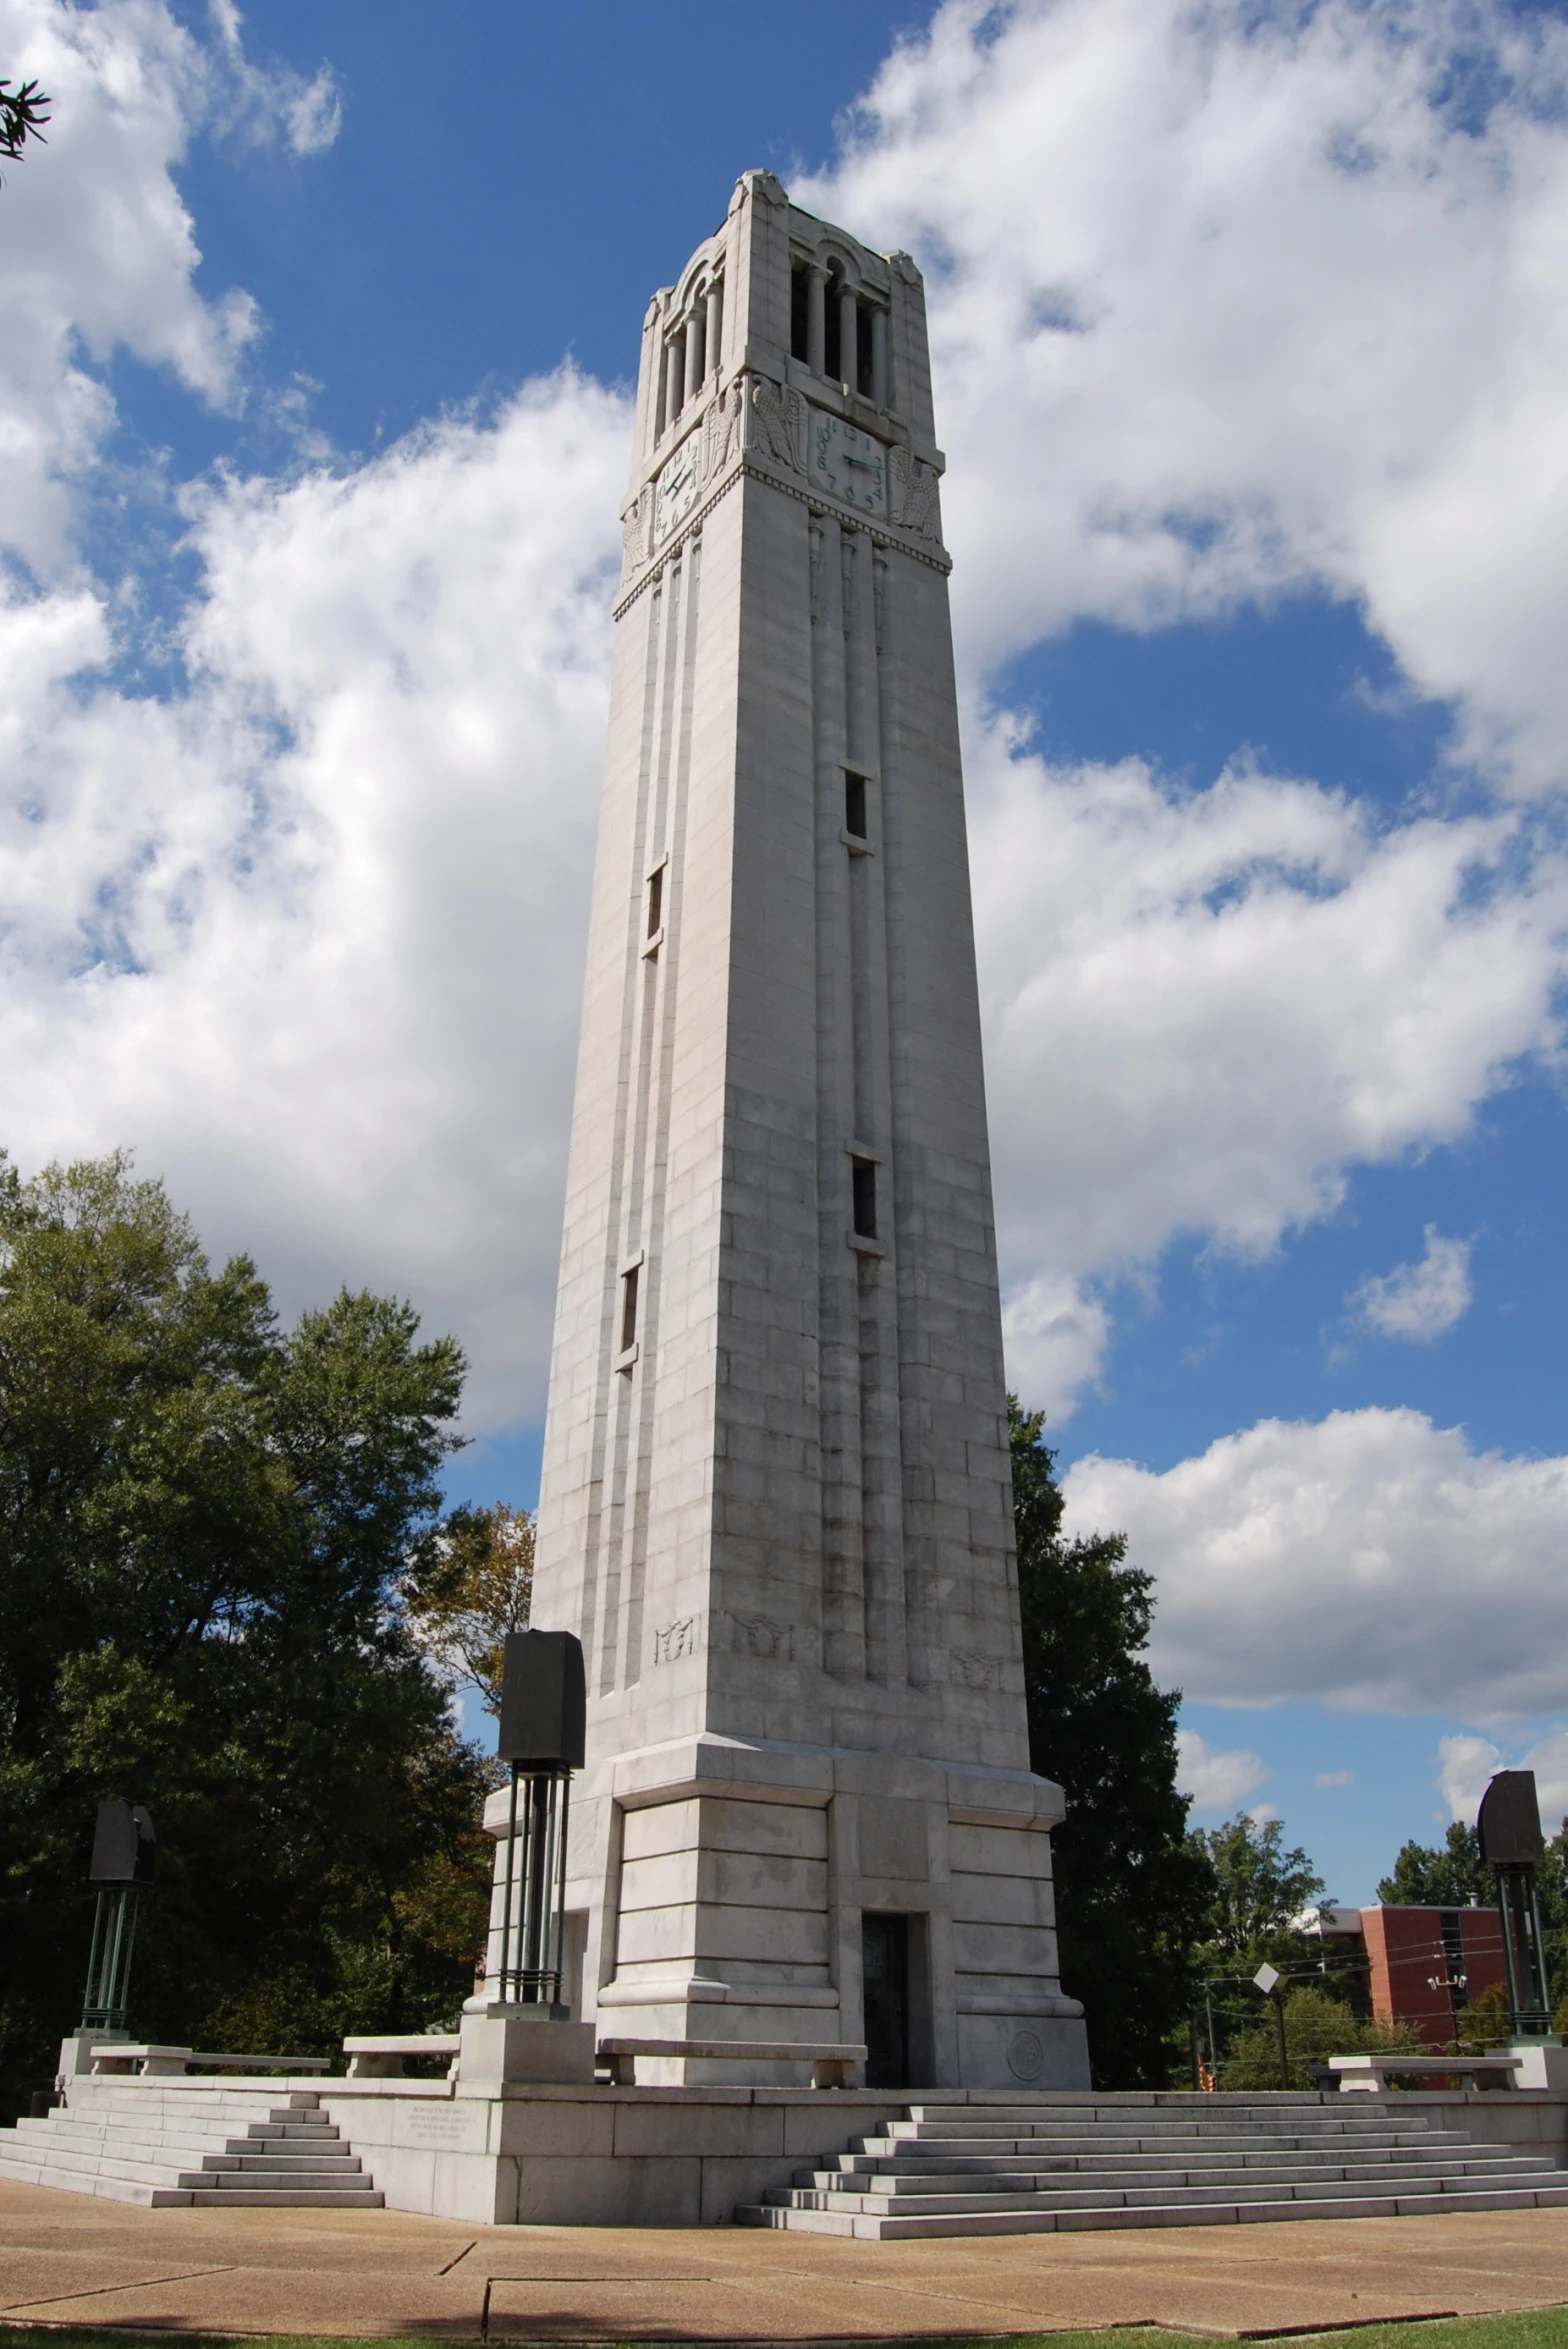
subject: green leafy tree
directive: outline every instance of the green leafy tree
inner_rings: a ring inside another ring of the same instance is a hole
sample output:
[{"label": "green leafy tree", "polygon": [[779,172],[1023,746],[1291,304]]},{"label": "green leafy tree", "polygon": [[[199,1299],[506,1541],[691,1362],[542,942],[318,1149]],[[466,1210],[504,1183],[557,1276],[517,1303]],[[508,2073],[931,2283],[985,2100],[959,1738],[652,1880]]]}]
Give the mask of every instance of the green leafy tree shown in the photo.
[{"label": "green leafy tree", "polygon": [[282,1332],[253,1264],[239,1256],[214,1273],[167,1195],[117,1156],[23,1179],[0,1158],[0,2029],[0,2095],[12,2100],[52,2067],[53,2044],[76,2022],[92,1907],[83,1881],[96,1802],[112,1794],[147,1803],[160,1829],[159,1881],[146,1900],[133,1984],[135,2028],[197,2045],[290,2041],[301,2052],[330,2053],[346,2028],[416,2028],[459,2007],[482,1939],[489,1846],[479,1825],[484,1765],[452,1732],[447,1691],[413,1646],[395,1601],[399,1572],[438,1509],[435,1470],[452,1445],[464,1363],[453,1341],[418,1342],[416,1315],[396,1300],[346,1292]]},{"label": "green leafy tree", "polygon": [[1096,2086],[1109,2089],[1167,2084],[1174,2061],[1186,2064],[1185,2029],[1193,1988],[1192,1948],[1201,1937],[1213,1886],[1209,1863],[1186,1837],[1187,1800],[1176,1790],[1178,1693],[1159,1690],[1144,1659],[1152,1614],[1151,1577],[1125,1564],[1126,1540],[1121,1534],[1063,1538],[1063,1502],[1039,1414],[1027,1414],[1009,1398],[1020,1601],[1032,1767],[1064,1786],[1069,1810],[1052,1838],[1063,1985],[1085,2004]]},{"label": "green leafy tree", "polygon": [[1491,1904],[1496,1898],[1495,1883],[1482,1861],[1476,1828],[1457,1820],[1449,1826],[1443,1846],[1433,1849],[1408,1840],[1398,1853],[1391,1876],[1378,1883],[1378,1900],[1385,1905],[1404,1906],[1459,1907]]},{"label": "green leafy tree", "polygon": [[416,1643],[451,1687],[475,1687],[489,1712],[499,1713],[503,1647],[507,1634],[527,1628],[531,1602],[535,1539],[534,1519],[528,1512],[497,1504],[488,1509],[457,1508],[419,1543],[401,1585],[404,1614]]},{"label": "green leafy tree", "polygon": [[1280,1969],[1315,1961],[1316,1945],[1307,1935],[1293,1929],[1292,1921],[1321,1898],[1325,1886],[1301,1847],[1285,1848],[1283,1823],[1275,1820],[1260,1823],[1243,1813],[1212,1830],[1194,1832],[1190,1842],[1207,1857],[1213,1872],[1213,1888],[1202,1956],[1206,1972],[1249,1973],[1267,1961]]},{"label": "green leafy tree", "polygon": [[1456,2037],[1464,2045],[1485,2048],[1508,2045],[1513,2036],[1512,2016],[1506,1983],[1494,1982],[1458,2012],[1455,2025]]},{"label": "green leafy tree", "polygon": [[[1309,1984],[1290,1989],[1284,2000],[1288,2087],[1305,2090],[1315,2086],[1309,2066],[1326,2064],[1331,2056],[1361,2053],[1425,2052],[1425,2044],[1412,2024],[1388,2025],[1357,2015],[1351,2007],[1324,1988]],[[1276,2023],[1271,2015],[1262,2015],[1235,2035],[1221,2068],[1219,2085],[1226,2091],[1274,2090],[1281,2086]]]},{"label": "green leafy tree", "polygon": [[9,77],[0,77],[0,159],[13,160],[21,159],[27,139],[43,144],[42,125],[51,119],[48,110],[50,100],[35,81],[25,81],[13,88]]}]

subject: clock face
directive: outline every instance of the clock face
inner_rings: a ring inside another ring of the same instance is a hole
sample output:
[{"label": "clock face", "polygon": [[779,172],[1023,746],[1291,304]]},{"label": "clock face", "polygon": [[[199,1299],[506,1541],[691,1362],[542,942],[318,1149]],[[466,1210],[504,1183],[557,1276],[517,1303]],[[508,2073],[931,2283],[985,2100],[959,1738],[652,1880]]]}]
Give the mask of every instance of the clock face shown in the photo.
[{"label": "clock face", "polygon": [[841,419],[814,407],[809,410],[809,470],[812,483],[864,513],[882,515],[887,512],[887,450],[881,442]]},{"label": "clock face", "polygon": [[683,519],[694,503],[698,494],[702,433],[692,432],[659,472],[656,490],[654,516],[654,537],[656,542],[663,539]]}]

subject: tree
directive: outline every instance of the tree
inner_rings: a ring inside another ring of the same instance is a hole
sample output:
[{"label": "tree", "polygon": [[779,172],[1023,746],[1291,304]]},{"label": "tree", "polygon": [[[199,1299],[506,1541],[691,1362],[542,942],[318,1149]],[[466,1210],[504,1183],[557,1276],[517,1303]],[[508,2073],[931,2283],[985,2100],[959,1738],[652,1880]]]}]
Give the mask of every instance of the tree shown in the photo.
[{"label": "tree", "polygon": [[534,1559],[535,1523],[529,1512],[498,1504],[488,1509],[457,1508],[418,1545],[401,1586],[404,1613],[416,1643],[449,1685],[475,1687],[490,1712],[499,1713],[503,1643],[507,1634],[526,1628],[529,1620]]},{"label": "tree", "polygon": [[329,2054],[346,2029],[413,2028],[459,2007],[483,1936],[489,1847],[479,1821],[485,1766],[451,1729],[447,1691],[415,1650],[396,1607],[397,1575],[439,1506],[434,1471],[451,1448],[464,1364],[451,1339],[419,1343],[413,1310],[396,1300],[346,1292],[284,1333],[248,1258],[211,1270],[186,1219],[119,1155],[23,1180],[0,1158],[0,1818],[0,2094],[10,2098],[52,2068],[53,2043],[76,2022],[91,1910],[83,1879],[96,1802],[112,1794],[147,1803],[160,1829],[159,1875],[137,1941],[134,2026],[164,2039],[221,2046],[226,2036]]},{"label": "tree", "polygon": [[1283,1823],[1277,1820],[1259,1823],[1243,1813],[1212,1830],[1194,1832],[1192,1843],[1206,1854],[1213,1871],[1213,1889],[1203,1957],[1209,1970],[1251,1971],[1264,1962],[1299,1962],[1308,1949],[1307,1936],[1292,1931],[1292,1921],[1320,1897],[1325,1887],[1302,1848],[1283,1849]]},{"label": "tree", "polygon": [[25,81],[13,89],[8,77],[0,77],[0,158],[16,160],[21,158],[27,138],[44,144],[41,126],[51,119],[47,109],[51,102],[35,81]]},{"label": "tree", "polygon": [[1176,1693],[1158,1690],[1141,1652],[1147,1645],[1152,1609],[1150,1576],[1126,1564],[1123,1534],[1064,1539],[1054,1456],[1041,1440],[1043,1414],[1026,1414],[1008,1398],[1024,1661],[1032,1767],[1063,1785],[1069,1809],[1053,1845],[1063,1986],[1085,2003],[1096,2086],[1107,2088],[1164,2085],[1190,2009],[1193,1984],[1192,1949],[1201,1935],[1212,1885],[1208,1861],[1186,1838],[1187,1801],[1176,1789]]},{"label": "tree", "polygon": [[[1314,2086],[1309,2066],[1326,2064],[1330,2056],[1361,2053],[1425,2052],[1425,2043],[1411,2023],[1390,2025],[1357,2015],[1350,2006],[1316,1985],[1301,1985],[1285,1994],[1284,2008],[1288,2086],[1306,2091]],[[1272,2016],[1261,2016],[1234,2036],[1222,2065],[1219,2085],[1226,2091],[1272,2090],[1281,2087],[1276,2026]]]},{"label": "tree", "polygon": [[1408,1840],[1397,1855],[1392,1875],[1378,1883],[1378,1900],[1385,1905],[1448,1907],[1487,1905],[1496,1900],[1495,1884],[1481,1860],[1478,1836],[1475,1827],[1458,1820],[1449,1825],[1442,1848],[1430,1848]]}]

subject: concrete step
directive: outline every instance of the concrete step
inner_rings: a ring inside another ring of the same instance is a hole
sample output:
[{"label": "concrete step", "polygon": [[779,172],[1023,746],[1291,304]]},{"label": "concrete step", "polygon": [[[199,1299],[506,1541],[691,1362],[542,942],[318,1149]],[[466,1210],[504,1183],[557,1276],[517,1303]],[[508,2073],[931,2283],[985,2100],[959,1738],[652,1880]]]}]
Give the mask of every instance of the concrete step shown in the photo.
[{"label": "concrete step", "polygon": [[206,2109],[195,2127],[189,2106],[176,2099],[89,2098],[85,2110],[69,2108],[0,2133],[0,2177],[149,2206],[384,2207],[384,2199],[334,2126],[321,2117],[315,2098],[241,2109],[237,2123],[230,2098],[221,2113]]},{"label": "concrete step", "polygon": [[11,2156],[8,2148],[0,2153],[8,2175],[14,2167],[37,2166],[58,2172],[62,2178],[76,2176],[87,2178],[110,2173],[122,2176],[128,2180],[147,2184],[172,2183],[176,2164],[167,2158],[143,2159],[125,2156],[115,2150],[92,2152],[63,2147],[38,2149],[22,2157]]},{"label": "concrete step", "polygon": [[[851,2193],[794,2188],[769,2190],[763,2200],[774,2207],[820,2209],[848,2208],[860,2215],[907,2216],[1015,2209],[1046,2211],[1234,2206],[1275,2201],[1359,2202],[1370,2195],[1415,2200],[1492,2189],[1493,2182],[1448,2173],[1429,2179],[1394,2178],[1378,2182],[1320,2179],[1289,2185],[1277,2181],[1224,2188],[1128,2184],[1113,2191],[1068,2189],[1018,2193],[962,2191],[900,2196],[882,2191]],[[1509,2176],[1498,2189],[1512,2192],[1556,2186],[1568,2196],[1568,2178],[1536,2167]]]},{"label": "concrete step", "polygon": [[1281,2163],[1324,2164],[1440,2161],[1473,2150],[1477,2141],[1458,2137],[1440,2145],[1416,2144],[1390,2147],[1337,2146],[1330,2148],[1273,2147],[1236,2149],[1198,2145],[1149,2153],[1131,2147],[1070,2152],[1030,2145],[993,2153],[924,2148],[918,2154],[905,2147],[889,2147],[867,2142],[862,2149],[835,2157],[836,2165],[847,2172],[895,2168],[912,2174],[1010,2168],[1091,2172],[1131,2164],[1155,2172],[1202,2165],[1243,2169]]},{"label": "concrete step", "polygon": [[1159,2202],[1083,2209],[1011,2209],[923,2215],[859,2214],[834,2207],[820,2210],[790,2208],[772,2204],[742,2205],[735,2214],[737,2223],[876,2240],[898,2240],[1005,2233],[1036,2233],[1202,2225],[1250,2224],[1320,2218],[1393,2217],[1439,2213],[1560,2207],[1568,2204],[1568,2184],[1560,2186],[1405,2194],[1172,2204]]},{"label": "concrete step", "polygon": [[1509,2178],[1539,2173],[1545,2165],[1530,2156],[1482,2152],[1425,2163],[1227,2166],[1154,2171],[1120,2166],[1102,2171],[999,2170],[994,2173],[969,2169],[917,2173],[885,2170],[819,2170],[798,2172],[795,2185],[821,2191],[917,2196],[945,2192],[1069,2192],[1109,2194],[1133,2186],[1154,2191],[1192,2188],[1222,2193],[1233,2187],[1261,2190],[1309,2186],[1316,2180],[1372,2185],[1393,2178],[1418,2181],[1428,2177],[1468,2176]]},{"label": "concrete step", "polygon": [[1060,2147],[1067,2149],[1119,2145],[1138,2150],[1177,2149],[1199,2143],[1241,2147],[1274,2144],[1311,2147],[1350,2143],[1441,2141],[1466,2134],[1461,2130],[1437,2130],[1417,2119],[1408,2126],[1392,2122],[1373,2122],[1362,2128],[1324,2133],[1291,2129],[1251,2130],[1190,2128],[1154,2131],[1138,2127],[1109,2127],[1100,2130],[934,2129],[922,2124],[891,2123],[877,2133],[879,2139],[902,2146],[972,2146],[978,2149],[1031,2145]]},{"label": "concrete step", "polygon": [[1423,2113],[1347,2113],[1333,2101],[1268,2096],[1251,2101],[1185,2100],[1178,2110],[1136,2098],[1061,2104],[908,2108],[907,2114],[738,2211],[742,2223],[879,2239],[1068,2229],[1257,2223],[1263,2220],[1568,2206],[1568,2175],[1537,2153],[1479,2139],[1462,2128],[1435,2128]]},{"label": "concrete step", "polygon": [[260,2154],[248,2151],[207,2155],[200,2166],[208,2175],[253,2174],[295,2177],[344,2175],[361,2170],[361,2159],[346,2147],[335,2152],[298,2155]]},{"label": "concrete step", "polygon": [[231,2210],[237,2206],[246,2210],[386,2210],[387,2196],[367,2178],[358,2193],[350,2194],[345,2187],[324,2188],[312,2194],[302,2187],[245,2187],[227,2195],[208,2187],[198,2187],[184,2197],[195,2210]]}]

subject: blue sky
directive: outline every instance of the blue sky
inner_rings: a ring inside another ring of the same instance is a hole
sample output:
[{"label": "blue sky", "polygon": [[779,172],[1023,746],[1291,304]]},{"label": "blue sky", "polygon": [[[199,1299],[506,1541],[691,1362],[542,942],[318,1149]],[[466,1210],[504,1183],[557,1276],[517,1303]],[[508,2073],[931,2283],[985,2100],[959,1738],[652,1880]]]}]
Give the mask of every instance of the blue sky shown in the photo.
[{"label": "blue sky", "polygon": [[761,164],[870,241],[914,250],[928,274],[961,671],[1011,1372],[1049,1412],[1076,1524],[1121,1524],[1159,1584],[1156,1668],[1185,1691],[1186,1768],[1207,1822],[1244,1803],[1280,1812],[1343,1900],[1368,1899],[1402,1840],[1468,1811],[1497,1761],[1534,1760],[1550,1807],[1568,1804],[1561,1013],[1568,944],[1564,264],[1553,227],[1568,191],[1568,39],[1555,13],[1436,0],[1186,12],[1167,0],[1054,0],[916,11],[803,0],[787,19],[709,6],[255,5],[0,0],[0,68],[42,74],[58,121],[0,193],[7,593],[0,610],[0,885],[8,982],[0,1061],[20,1161],[128,1141],[192,1208],[212,1248],[251,1247],[290,1307],[346,1279],[399,1288],[472,1351],[471,1432],[453,1494],[533,1500],[631,372],[644,302],[720,218],[737,172]]}]

